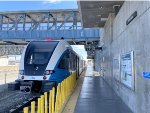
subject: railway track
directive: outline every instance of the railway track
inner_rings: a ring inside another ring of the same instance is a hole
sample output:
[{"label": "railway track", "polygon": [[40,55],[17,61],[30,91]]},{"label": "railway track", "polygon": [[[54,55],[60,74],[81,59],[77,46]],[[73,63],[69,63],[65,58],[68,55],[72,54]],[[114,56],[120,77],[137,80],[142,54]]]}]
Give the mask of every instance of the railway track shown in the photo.
[{"label": "railway track", "polygon": [[38,94],[26,93],[18,91],[4,91],[0,93],[0,113],[21,113],[21,112],[24,107],[29,105],[31,101],[36,100],[39,96],[39,94],[37,95]]}]

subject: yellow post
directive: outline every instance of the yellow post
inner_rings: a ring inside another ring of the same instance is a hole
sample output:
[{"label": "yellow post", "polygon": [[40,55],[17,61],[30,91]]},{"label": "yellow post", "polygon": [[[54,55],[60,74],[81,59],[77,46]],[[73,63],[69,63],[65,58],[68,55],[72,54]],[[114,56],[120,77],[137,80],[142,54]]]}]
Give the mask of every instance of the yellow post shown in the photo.
[{"label": "yellow post", "polygon": [[41,113],[44,113],[44,95],[42,95],[41,98]]},{"label": "yellow post", "polygon": [[28,107],[25,107],[24,109],[24,113],[28,113]]},{"label": "yellow post", "polygon": [[51,94],[52,96],[52,91],[50,89],[49,94],[49,113],[51,113],[51,96],[52,98]]},{"label": "yellow post", "polygon": [[61,96],[60,94],[61,98],[61,107],[63,104],[63,92],[62,81],[61,83]]},{"label": "yellow post", "polygon": [[69,83],[68,82],[69,86],[69,94],[71,91],[71,75],[68,79]]},{"label": "yellow post", "polygon": [[41,113],[41,98],[38,98],[38,113]]},{"label": "yellow post", "polygon": [[55,88],[53,86],[52,93],[52,102],[51,100],[52,106],[52,112],[50,113],[52,113],[56,112],[54,110],[54,104],[55,92]]},{"label": "yellow post", "polygon": [[59,85],[59,107],[61,107],[61,82]]},{"label": "yellow post", "polygon": [[58,98],[59,104],[59,110],[61,106],[61,86],[59,82],[59,100]]},{"label": "yellow post", "polygon": [[60,95],[60,82],[58,85],[58,110],[59,110],[61,105],[60,104],[60,98],[61,100]]},{"label": "yellow post", "polygon": [[59,98],[60,100],[60,84],[58,84],[57,89],[56,99],[55,108],[55,112],[58,112],[60,105],[59,101],[60,103]]},{"label": "yellow post", "polygon": [[[56,94],[56,98],[55,105],[55,113],[57,113],[58,103],[58,94]],[[58,85],[57,87],[57,93],[58,91]]]},{"label": "yellow post", "polygon": [[32,101],[31,104],[31,113],[35,113],[35,101]]},{"label": "yellow post", "polygon": [[65,79],[63,82],[64,94],[64,100],[62,101],[65,101]]},{"label": "yellow post", "polygon": [[64,103],[65,101],[65,96],[66,98],[65,93],[66,92],[65,89],[66,89],[65,86],[65,81],[67,80],[64,80],[64,87],[63,85],[64,89]]},{"label": "yellow post", "polygon": [[66,98],[68,95],[68,76],[66,79]]},{"label": "yellow post", "polygon": [[69,78],[69,84],[70,88],[69,86],[69,90],[71,93],[71,85],[72,81],[71,80],[71,75]]},{"label": "yellow post", "polygon": [[72,92],[74,81],[73,80],[73,76],[71,76],[72,80],[72,86],[71,90]]},{"label": "yellow post", "polygon": [[48,113],[48,107],[47,96],[47,92],[44,93],[45,101],[45,113]]}]

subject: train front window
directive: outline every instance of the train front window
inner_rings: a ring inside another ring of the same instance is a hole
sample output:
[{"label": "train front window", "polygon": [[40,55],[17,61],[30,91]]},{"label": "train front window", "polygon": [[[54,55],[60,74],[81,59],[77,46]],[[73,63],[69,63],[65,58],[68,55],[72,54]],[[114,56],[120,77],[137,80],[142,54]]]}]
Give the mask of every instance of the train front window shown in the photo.
[{"label": "train front window", "polygon": [[50,57],[52,52],[34,52],[28,56],[27,60],[27,64],[46,64],[48,62],[49,58]]},{"label": "train front window", "polygon": [[31,42],[29,45],[25,54],[26,54],[25,57],[25,63],[28,64],[33,65],[31,64],[36,65],[40,64],[42,65],[47,64],[55,48],[58,43],[59,42]]}]

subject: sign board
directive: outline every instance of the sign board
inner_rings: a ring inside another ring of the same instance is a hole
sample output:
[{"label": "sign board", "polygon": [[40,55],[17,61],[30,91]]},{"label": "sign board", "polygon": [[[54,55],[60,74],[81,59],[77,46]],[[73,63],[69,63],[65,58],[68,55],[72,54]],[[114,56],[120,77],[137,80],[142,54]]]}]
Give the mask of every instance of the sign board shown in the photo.
[{"label": "sign board", "polygon": [[150,79],[150,72],[143,72],[143,77],[146,78]]},{"label": "sign board", "polygon": [[121,82],[128,87],[132,89],[134,89],[134,76],[133,61],[133,50],[132,52],[125,54],[121,56]]},{"label": "sign board", "polygon": [[137,11],[136,11],[127,19],[126,24],[127,26],[137,15]]},{"label": "sign board", "polygon": [[120,58],[118,57],[119,58],[114,58],[113,61],[113,76],[115,80],[120,81]]}]

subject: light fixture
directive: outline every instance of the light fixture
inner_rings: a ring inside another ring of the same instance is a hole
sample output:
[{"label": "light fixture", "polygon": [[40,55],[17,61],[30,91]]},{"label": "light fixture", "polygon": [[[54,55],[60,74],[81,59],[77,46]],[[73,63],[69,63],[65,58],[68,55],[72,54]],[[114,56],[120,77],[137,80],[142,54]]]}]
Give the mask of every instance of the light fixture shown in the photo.
[{"label": "light fixture", "polygon": [[106,18],[101,18],[101,21],[106,21],[108,19]]}]

